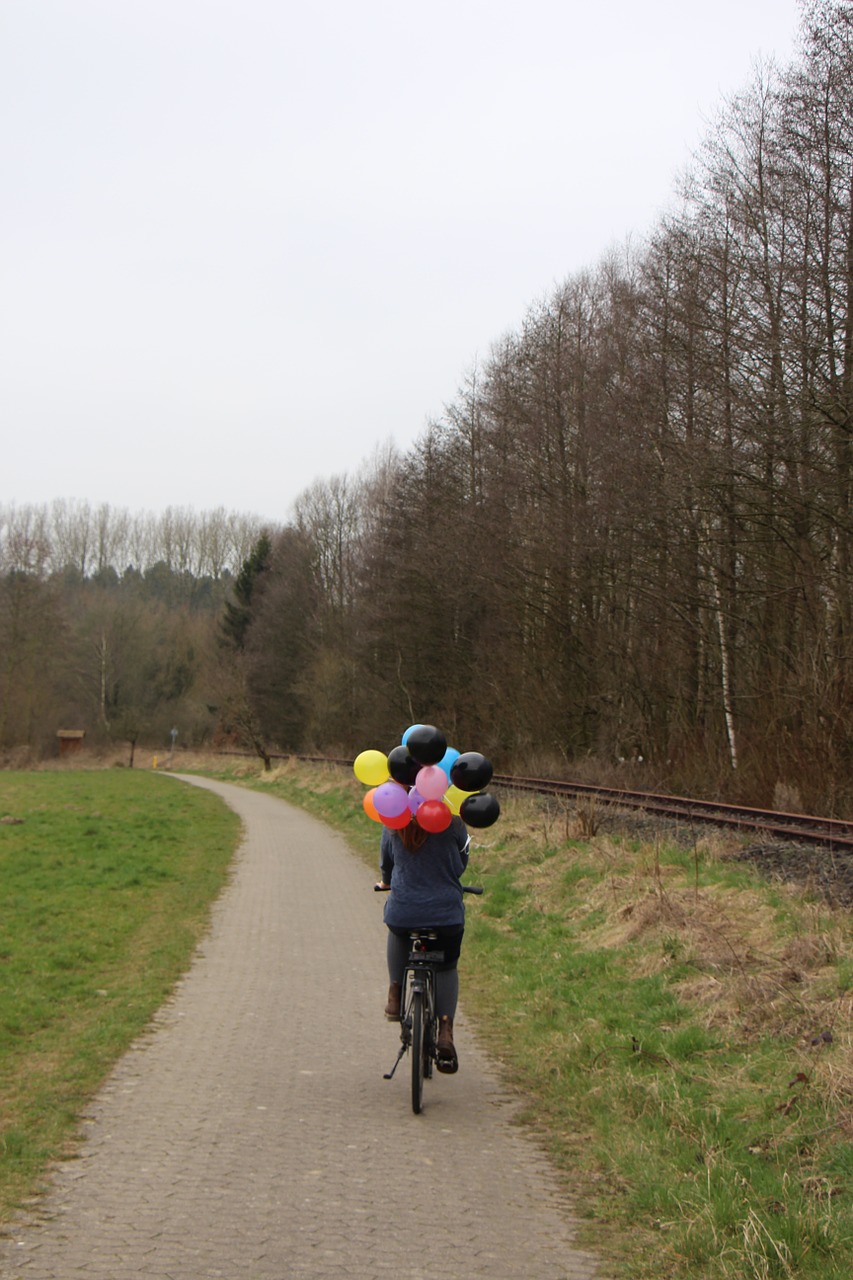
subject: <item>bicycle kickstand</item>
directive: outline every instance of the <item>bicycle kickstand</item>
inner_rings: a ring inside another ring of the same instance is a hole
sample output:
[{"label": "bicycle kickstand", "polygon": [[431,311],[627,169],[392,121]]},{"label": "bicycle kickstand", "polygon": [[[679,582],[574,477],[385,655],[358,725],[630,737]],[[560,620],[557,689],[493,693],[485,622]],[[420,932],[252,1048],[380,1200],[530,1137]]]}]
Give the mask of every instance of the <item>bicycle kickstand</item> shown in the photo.
[{"label": "bicycle kickstand", "polygon": [[392,1079],[399,1063],[404,1055],[409,1045],[405,1042],[403,1042],[399,1050],[393,1066],[390,1072],[384,1073],[383,1078],[387,1080]]}]

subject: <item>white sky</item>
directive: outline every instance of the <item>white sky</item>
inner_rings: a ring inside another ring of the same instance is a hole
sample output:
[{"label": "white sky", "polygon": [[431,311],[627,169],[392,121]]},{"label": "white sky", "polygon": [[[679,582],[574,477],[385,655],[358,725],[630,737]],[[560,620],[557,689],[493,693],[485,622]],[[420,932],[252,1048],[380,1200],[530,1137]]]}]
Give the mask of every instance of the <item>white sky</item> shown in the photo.
[{"label": "white sky", "polygon": [[142,511],[175,505],[243,511],[284,522],[296,497],[316,479],[354,470],[390,437],[405,449],[454,397],[467,371],[505,331],[518,328],[528,307],[569,275],[596,264],[607,249],[654,226],[723,96],[745,86],[758,56],[791,60],[799,23],[797,0],[582,0],[434,0],[420,7],[402,0],[59,0],[0,0],[0,503],[79,499]]}]

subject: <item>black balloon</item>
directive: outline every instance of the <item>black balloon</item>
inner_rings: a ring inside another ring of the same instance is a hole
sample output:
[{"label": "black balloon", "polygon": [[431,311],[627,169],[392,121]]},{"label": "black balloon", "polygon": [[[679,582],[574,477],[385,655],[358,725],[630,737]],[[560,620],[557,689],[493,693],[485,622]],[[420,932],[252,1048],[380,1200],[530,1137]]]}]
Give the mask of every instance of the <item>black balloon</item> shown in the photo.
[{"label": "black balloon", "polygon": [[481,792],[467,797],[460,807],[460,815],[467,826],[478,828],[485,828],[490,826],[499,819],[500,807],[498,800],[491,794]]},{"label": "black balloon", "polygon": [[493,767],[490,761],[480,753],[474,752],[468,752],[460,755],[454,762],[450,770],[450,781],[459,789],[466,792],[472,792],[479,791],[488,784],[492,777]]},{"label": "black balloon", "polygon": [[394,747],[388,755],[388,765],[391,776],[395,781],[406,786],[414,786],[417,774],[422,766],[410,753],[406,745]]},{"label": "black balloon", "polygon": [[405,746],[409,753],[422,765],[430,765],[437,764],[444,756],[447,750],[447,741],[445,735],[432,725],[417,725],[411,730],[406,740]]}]

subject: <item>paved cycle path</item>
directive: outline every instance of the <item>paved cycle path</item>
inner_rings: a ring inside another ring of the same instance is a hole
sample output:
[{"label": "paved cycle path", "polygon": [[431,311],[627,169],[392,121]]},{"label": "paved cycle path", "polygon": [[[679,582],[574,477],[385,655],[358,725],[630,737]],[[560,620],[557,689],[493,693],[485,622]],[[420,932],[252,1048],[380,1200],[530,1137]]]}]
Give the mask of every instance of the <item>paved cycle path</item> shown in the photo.
[{"label": "paved cycle path", "polygon": [[537,1146],[512,1122],[513,1104],[459,1016],[460,1073],[427,1081],[423,1114],[412,1114],[406,1060],[392,1082],[383,1079],[395,1056],[399,1032],[381,1016],[387,989],[381,907],[370,872],[329,828],[272,796],[204,779],[182,779],[220,794],[243,819],[244,835],[231,882],[214,908],[211,930],[188,973],[153,1025],[121,1061],[89,1111],[81,1156],[58,1167],[37,1216],[0,1240],[0,1278],[12,1280],[285,1280],[291,1277],[424,1280],[488,1277],[492,1280],[588,1280],[599,1275],[594,1259],[574,1246],[571,1211]]}]

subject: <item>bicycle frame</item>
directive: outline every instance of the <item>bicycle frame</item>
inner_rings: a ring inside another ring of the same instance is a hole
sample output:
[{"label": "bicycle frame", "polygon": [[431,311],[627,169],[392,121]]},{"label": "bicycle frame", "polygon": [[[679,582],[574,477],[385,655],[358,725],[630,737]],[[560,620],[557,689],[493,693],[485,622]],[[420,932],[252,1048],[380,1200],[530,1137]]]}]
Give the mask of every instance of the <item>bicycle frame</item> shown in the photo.
[{"label": "bicycle frame", "polygon": [[[422,994],[424,1002],[424,1025],[432,1033],[436,1019],[435,1008],[435,968],[444,961],[444,952],[428,946],[436,940],[433,932],[411,931],[412,950],[405,970],[401,1000],[404,1024],[410,1020],[414,994]],[[434,1038],[431,1034],[431,1042],[426,1047],[430,1050],[427,1074],[431,1074],[431,1066],[435,1050]]]},{"label": "bicycle frame", "polygon": [[431,1078],[436,1055],[437,1019],[435,1008],[435,970],[444,961],[444,951],[434,949],[436,934],[430,930],[411,930],[411,949],[404,973],[401,1000],[401,1045],[392,1070],[384,1075],[390,1080],[405,1053],[412,1049],[412,1096],[413,1110],[418,1114],[422,1104],[422,1083],[424,1078]]}]

